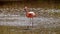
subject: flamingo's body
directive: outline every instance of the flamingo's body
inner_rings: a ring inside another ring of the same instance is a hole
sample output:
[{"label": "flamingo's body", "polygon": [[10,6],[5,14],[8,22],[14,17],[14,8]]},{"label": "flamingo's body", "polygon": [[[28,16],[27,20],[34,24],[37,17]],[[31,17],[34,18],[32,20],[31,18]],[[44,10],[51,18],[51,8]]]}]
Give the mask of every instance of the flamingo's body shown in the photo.
[{"label": "flamingo's body", "polygon": [[31,18],[35,17],[35,13],[33,12],[27,12],[26,16],[29,18]]}]

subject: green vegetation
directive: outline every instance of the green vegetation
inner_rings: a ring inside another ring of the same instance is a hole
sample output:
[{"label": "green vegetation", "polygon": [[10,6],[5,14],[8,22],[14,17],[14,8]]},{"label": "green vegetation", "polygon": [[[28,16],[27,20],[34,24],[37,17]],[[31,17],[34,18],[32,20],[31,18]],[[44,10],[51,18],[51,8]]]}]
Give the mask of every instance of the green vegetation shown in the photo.
[{"label": "green vegetation", "polygon": [[49,12],[49,16],[54,17],[60,17],[60,12]]},{"label": "green vegetation", "polygon": [[38,7],[43,8],[56,8],[60,9],[60,2],[57,0],[53,1],[55,0],[27,0],[25,1],[16,1],[4,2],[0,2],[0,8],[7,7],[24,7],[25,5],[29,7],[33,7],[40,8]]},{"label": "green vegetation", "polygon": [[58,34],[60,34],[60,28],[56,27],[58,28],[43,28],[32,30],[26,30],[22,29],[27,27],[23,27],[19,26],[21,27],[11,26],[0,26],[0,34],[30,34],[34,33],[35,34],[40,34],[40,33],[44,34],[42,33],[49,34],[50,31],[50,34],[52,33],[53,34],[53,33]]}]

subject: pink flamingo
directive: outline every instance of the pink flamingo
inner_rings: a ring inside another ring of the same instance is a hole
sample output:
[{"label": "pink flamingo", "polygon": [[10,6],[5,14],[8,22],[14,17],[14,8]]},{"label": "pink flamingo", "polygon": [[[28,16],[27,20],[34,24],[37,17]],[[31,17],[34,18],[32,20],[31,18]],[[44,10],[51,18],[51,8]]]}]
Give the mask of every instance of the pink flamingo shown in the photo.
[{"label": "pink flamingo", "polygon": [[[26,13],[26,17],[29,18],[30,18],[32,25],[32,29],[33,27],[33,17],[35,17],[37,15],[33,12],[29,11],[28,7],[26,5],[24,9]],[[27,28],[29,28],[28,26]]]}]

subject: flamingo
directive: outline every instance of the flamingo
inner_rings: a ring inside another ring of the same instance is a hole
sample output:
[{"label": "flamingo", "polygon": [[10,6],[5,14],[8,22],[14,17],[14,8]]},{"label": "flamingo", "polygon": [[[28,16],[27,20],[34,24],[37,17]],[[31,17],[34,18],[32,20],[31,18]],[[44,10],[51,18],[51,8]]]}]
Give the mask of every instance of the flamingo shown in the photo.
[{"label": "flamingo", "polygon": [[[32,21],[33,21],[33,17],[35,17],[37,15],[33,12],[29,11],[28,7],[26,5],[24,9],[26,13],[26,17],[29,18],[30,18],[32,25],[32,29],[33,27],[33,22]],[[28,26],[27,28],[29,28]],[[32,20],[31,19],[32,17]]]}]

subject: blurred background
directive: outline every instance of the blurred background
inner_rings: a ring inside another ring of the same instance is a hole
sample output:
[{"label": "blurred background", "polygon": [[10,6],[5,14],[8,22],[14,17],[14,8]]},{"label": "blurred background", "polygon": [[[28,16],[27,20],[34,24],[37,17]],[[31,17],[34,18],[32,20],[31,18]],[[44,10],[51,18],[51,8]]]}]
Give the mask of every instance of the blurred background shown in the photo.
[{"label": "blurred background", "polygon": [[[60,7],[60,0],[0,0],[0,6],[4,7],[5,6],[7,5],[7,7],[12,6],[13,7],[17,6],[15,7],[21,7],[21,6],[24,7],[26,5],[30,7],[34,7],[38,8],[36,7],[48,8],[60,8],[59,5]],[[24,6],[22,6],[22,5],[23,5]]]},{"label": "blurred background", "polygon": [[[60,34],[60,0],[0,0],[0,34]],[[31,24],[32,26],[30,19],[31,18],[28,18],[24,15],[26,15],[26,11],[25,13],[24,8],[26,5],[29,9],[31,11],[35,12],[37,16],[33,18],[33,29],[32,27]]]}]

